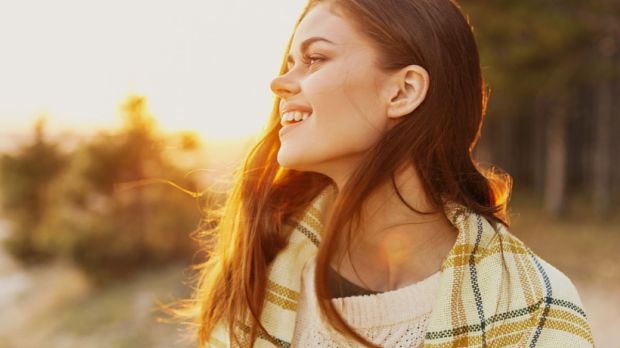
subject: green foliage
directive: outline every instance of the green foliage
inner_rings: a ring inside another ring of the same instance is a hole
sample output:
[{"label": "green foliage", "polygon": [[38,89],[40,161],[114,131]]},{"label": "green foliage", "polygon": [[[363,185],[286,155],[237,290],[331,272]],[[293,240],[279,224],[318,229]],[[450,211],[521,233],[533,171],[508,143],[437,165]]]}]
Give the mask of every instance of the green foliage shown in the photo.
[{"label": "green foliage", "polygon": [[0,158],[0,184],[2,211],[9,220],[15,233],[9,239],[5,241],[7,249],[26,263],[35,263],[48,260],[51,254],[46,251],[32,233],[43,221],[46,208],[51,202],[48,193],[54,181],[67,165],[68,157],[59,150],[58,144],[48,141],[45,137],[45,120],[41,119],[36,122],[32,143],[23,145],[15,154],[3,154]]},{"label": "green foliage", "polygon": [[[196,184],[185,176],[185,171],[174,164],[163,152],[168,139],[156,131],[153,119],[146,111],[144,98],[134,96],[125,105],[125,125],[121,130],[101,132],[81,145],[63,162],[54,154],[52,145],[39,142],[25,149],[37,149],[36,156],[25,150],[11,157],[7,156],[3,163],[23,163],[19,165],[3,165],[3,178],[10,183],[22,180],[18,189],[14,188],[5,199],[9,207],[19,208],[24,225],[14,234],[19,242],[13,249],[22,250],[13,254],[20,257],[34,247],[39,253],[72,259],[99,283],[134,275],[136,271],[192,257],[196,247],[189,235],[199,226],[200,210],[195,199],[179,189],[161,183],[167,180],[184,188],[195,189]],[[8,217],[14,222],[20,220],[13,214]],[[196,149],[190,142],[189,149]]]},{"label": "green foliage", "polygon": [[480,51],[483,73],[492,90],[497,91],[490,100],[492,109],[502,109],[501,114],[517,114],[522,111],[514,106],[530,103],[532,99],[540,95],[553,96],[569,95],[585,84],[611,77],[613,69],[613,62],[605,60],[605,40],[610,39],[617,25],[617,16],[620,12],[620,7],[616,1],[604,0],[595,2],[538,0],[510,1],[504,0],[490,3],[475,1],[461,1],[462,9],[470,18]]}]

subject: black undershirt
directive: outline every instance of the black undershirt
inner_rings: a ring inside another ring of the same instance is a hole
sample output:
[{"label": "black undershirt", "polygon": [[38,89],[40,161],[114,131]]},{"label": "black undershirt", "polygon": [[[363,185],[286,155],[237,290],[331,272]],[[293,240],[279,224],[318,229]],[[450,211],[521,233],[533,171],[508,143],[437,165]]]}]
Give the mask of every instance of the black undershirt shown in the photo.
[{"label": "black undershirt", "polygon": [[353,296],[364,295],[377,294],[382,293],[379,291],[375,291],[364,288],[357,285],[351,282],[342,276],[335,270],[330,266],[328,268],[328,286],[332,295],[332,298],[339,298]]}]

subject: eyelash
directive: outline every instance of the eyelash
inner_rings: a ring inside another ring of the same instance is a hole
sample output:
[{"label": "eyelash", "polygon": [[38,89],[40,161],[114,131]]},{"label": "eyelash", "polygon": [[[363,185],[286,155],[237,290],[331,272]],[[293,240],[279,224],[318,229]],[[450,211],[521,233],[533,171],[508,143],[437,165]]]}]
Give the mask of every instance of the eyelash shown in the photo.
[{"label": "eyelash", "polygon": [[[314,55],[315,56],[307,55],[309,54],[304,54],[302,57],[301,61],[306,65],[312,66],[313,64],[309,61],[312,60],[316,60],[323,61],[327,60],[326,58]],[[287,71],[291,69],[289,68],[287,68]]]},{"label": "eyelash", "polygon": [[310,65],[312,65],[313,64],[309,61],[311,60],[315,60],[322,61],[326,60],[323,57],[317,56],[304,55],[302,60],[305,64]]}]

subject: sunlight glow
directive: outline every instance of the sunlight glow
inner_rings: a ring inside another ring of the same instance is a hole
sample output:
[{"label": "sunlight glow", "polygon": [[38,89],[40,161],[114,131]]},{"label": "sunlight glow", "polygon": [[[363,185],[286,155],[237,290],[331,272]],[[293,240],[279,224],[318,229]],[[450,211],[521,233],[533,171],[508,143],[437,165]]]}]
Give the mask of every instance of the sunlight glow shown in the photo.
[{"label": "sunlight glow", "polygon": [[268,84],[277,73],[287,40],[306,1],[238,1],[216,2],[193,0],[179,2],[161,1],[116,1],[86,2],[74,0],[45,1],[23,0],[3,3],[0,13],[0,41],[3,47],[0,62],[0,133],[29,131],[37,115],[46,113],[50,130],[67,129],[86,131],[120,124],[119,106],[130,93],[144,95],[161,128],[170,131],[191,130],[211,140],[238,138],[256,133],[265,124],[274,99]]}]

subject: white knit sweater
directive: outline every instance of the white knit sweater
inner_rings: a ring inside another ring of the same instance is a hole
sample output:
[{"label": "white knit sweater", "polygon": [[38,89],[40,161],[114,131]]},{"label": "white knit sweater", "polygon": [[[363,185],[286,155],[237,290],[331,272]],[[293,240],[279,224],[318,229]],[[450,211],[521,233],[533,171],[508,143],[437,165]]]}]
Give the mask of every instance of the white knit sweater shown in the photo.
[{"label": "white knit sweater", "polygon": [[[367,339],[383,347],[417,347],[422,345],[433,306],[435,302],[439,285],[440,271],[420,281],[398,289],[376,294],[352,296],[331,299],[336,308],[350,326]],[[358,343],[345,337],[337,332],[327,324],[326,320],[322,320],[315,294],[314,281],[314,271],[316,264],[316,257],[311,257],[305,265],[302,272],[301,289],[293,338],[291,347],[363,347]]]}]

